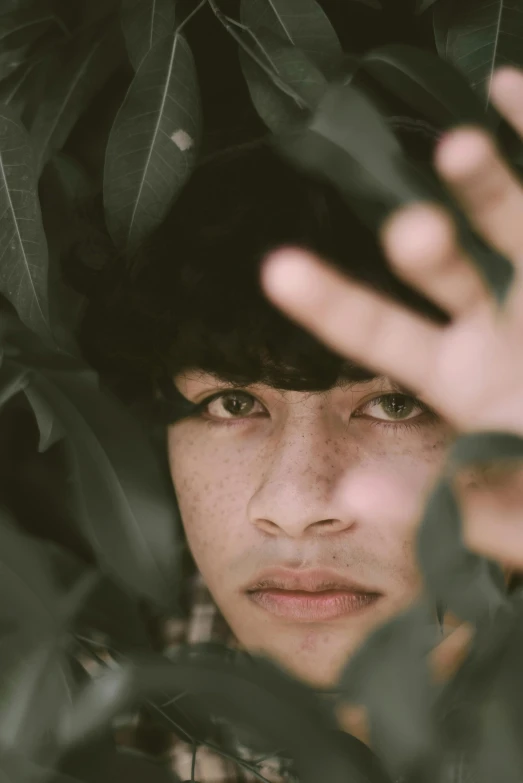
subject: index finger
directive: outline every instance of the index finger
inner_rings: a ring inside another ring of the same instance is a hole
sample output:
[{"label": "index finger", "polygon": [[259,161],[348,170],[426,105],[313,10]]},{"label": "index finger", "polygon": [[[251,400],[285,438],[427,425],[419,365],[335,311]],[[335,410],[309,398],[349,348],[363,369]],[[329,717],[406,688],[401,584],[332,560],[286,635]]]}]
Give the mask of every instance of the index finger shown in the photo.
[{"label": "index finger", "polygon": [[414,393],[421,394],[430,381],[431,372],[441,340],[442,328],[365,286],[350,279],[306,251],[296,248],[284,248],[271,253],[262,265],[261,276],[262,286],[268,298],[291,318],[313,333],[334,351],[386,376],[393,378],[410,388]]}]

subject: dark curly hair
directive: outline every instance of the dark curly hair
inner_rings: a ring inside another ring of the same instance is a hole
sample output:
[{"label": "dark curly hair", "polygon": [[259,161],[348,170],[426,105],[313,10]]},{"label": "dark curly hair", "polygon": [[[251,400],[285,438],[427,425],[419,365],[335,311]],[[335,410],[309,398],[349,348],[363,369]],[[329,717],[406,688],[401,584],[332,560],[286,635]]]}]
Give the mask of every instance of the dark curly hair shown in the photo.
[{"label": "dark curly hair", "polygon": [[[263,295],[259,282],[260,261],[268,251],[282,244],[295,244],[311,249],[351,275],[436,320],[445,322],[447,314],[396,278],[386,263],[377,238],[352,212],[334,189],[299,172],[280,158],[263,138],[203,157],[165,221],[132,258],[120,257],[107,261],[95,275],[77,336],[86,359],[98,370],[105,385],[127,405],[157,404],[168,421],[177,414],[168,400],[177,398],[171,380],[177,372],[193,366],[214,373],[240,386],[259,381],[276,387],[298,390],[327,390],[339,379],[364,380],[376,376],[371,370],[344,360],[278,311]],[[417,146],[413,157],[429,160],[438,132],[421,122],[397,119],[398,135],[412,151],[412,138]]]}]

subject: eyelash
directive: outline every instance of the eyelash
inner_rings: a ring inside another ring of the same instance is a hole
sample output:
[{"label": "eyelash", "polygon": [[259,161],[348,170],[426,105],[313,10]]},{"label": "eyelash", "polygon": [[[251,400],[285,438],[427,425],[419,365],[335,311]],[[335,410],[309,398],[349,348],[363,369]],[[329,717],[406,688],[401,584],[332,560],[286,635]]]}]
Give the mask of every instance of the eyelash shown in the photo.
[{"label": "eyelash", "polygon": [[[409,420],[393,422],[389,422],[379,419],[374,419],[370,422],[371,426],[379,426],[387,428],[400,429],[406,431],[415,429],[419,430],[427,423],[438,419],[437,414],[430,408],[416,397],[396,392],[390,392],[378,396],[366,402],[363,407],[364,409],[372,404],[379,404],[391,397],[401,397],[406,400],[412,400],[422,413],[424,421],[421,423],[416,420]],[[243,395],[257,402],[260,402],[251,394],[242,390],[236,390],[234,391],[218,392],[206,398],[196,405],[193,416],[204,418],[207,424],[211,426],[218,425],[236,426],[243,423],[254,416],[247,416],[228,419],[219,419],[205,418],[206,410],[214,400],[229,396],[233,394]]]}]

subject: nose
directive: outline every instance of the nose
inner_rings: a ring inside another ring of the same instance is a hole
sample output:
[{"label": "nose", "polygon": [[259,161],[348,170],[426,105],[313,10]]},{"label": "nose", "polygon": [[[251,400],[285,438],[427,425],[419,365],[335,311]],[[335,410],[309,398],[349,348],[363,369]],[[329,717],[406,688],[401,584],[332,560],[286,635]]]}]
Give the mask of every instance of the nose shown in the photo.
[{"label": "nose", "polygon": [[340,495],[336,491],[341,478],[347,475],[351,465],[350,447],[338,448],[334,439],[327,436],[317,422],[302,423],[295,431],[285,433],[267,457],[267,462],[262,473],[263,477],[249,503],[248,510],[249,521],[265,533],[276,536],[283,535],[295,538],[305,536],[321,536],[337,534],[351,527],[354,522],[352,515],[345,510],[348,504],[340,502]]}]

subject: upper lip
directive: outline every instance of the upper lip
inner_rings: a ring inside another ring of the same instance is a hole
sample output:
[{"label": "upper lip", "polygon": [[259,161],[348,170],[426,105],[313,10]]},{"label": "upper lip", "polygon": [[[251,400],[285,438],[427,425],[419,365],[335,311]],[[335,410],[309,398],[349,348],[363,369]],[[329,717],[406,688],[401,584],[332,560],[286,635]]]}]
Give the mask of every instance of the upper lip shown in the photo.
[{"label": "upper lip", "polygon": [[279,567],[265,570],[259,573],[254,580],[247,588],[248,593],[270,588],[294,591],[318,592],[328,590],[343,590],[356,593],[379,594],[380,591],[356,582],[334,571],[326,569],[320,569],[303,571],[295,569],[287,569]]}]

